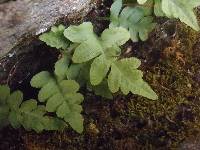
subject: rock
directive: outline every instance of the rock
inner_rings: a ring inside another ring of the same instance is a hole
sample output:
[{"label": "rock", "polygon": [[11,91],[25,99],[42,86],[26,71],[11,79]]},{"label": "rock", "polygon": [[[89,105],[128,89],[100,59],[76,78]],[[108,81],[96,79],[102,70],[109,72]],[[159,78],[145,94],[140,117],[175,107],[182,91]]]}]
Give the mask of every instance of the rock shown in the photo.
[{"label": "rock", "polygon": [[91,12],[91,10],[99,4],[97,0],[18,0],[14,1],[0,1],[0,84],[8,84],[12,87],[24,86],[23,81],[27,83],[34,74],[43,69],[53,68],[53,66],[57,58],[56,50],[45,46],[45,44],[38,40],[38,36],[42,33],[50,29],[51,26],[62,23],[68,25],[72,23],[76,23],[81,20]]},{"label": "rock", "polygon": [[93,6],[94,2],[93,0],[18,0],[16,1],[11,1],[6,3],[0,4],[0,57],[1,57],[15,49],[19,46],[29,43],[29,38],[31,42],[31,39],[44,32],[48,30],[51,26],[64,20],[81,18],[85,16],[89,12]]}]

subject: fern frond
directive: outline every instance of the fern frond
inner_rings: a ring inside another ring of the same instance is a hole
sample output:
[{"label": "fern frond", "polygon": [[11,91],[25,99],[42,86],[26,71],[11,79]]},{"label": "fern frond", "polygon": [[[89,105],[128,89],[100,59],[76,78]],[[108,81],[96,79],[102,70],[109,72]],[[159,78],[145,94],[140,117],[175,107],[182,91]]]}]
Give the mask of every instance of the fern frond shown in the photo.
[{"label": "fern frond", "polygon": [[18,128],[22,126],[27,130],[34,130],[37,132],[41,132],[44,130],[61,130],[66,126],[64,122],[61,120],[57,118],[51,117],[46,115],[46,111],[44,106],[40,105],[38,105],[36,100],[28,100],[23,102],[23,95],[21,91],[16,91],[10,94],[10,90],[8,86],[5,86],[1,85],[0,88],[0,122],[1,128],[9,124],[11,124],[13,128]]},{"label": "fern frond", "polygon": [[[82,110],[82,106],[80,105],[82,102],[84,98],[80,93],[78,93],[79,88],[79,84],[74,80],[66,80],[67,76],[68,64],[69,64],[67,56],[64,55],[55,65],[55,72],[53,76],[49,73],[45,71],[46,72],[41,72],[33,77],[31,81],[31,85],[36,88],[40,87],[41,88],[39,92],[38,97],[39,101],[44,102],[46,102],[46,107],[45,109],[49,112],[56,112],[57,116],[63,119],[68,123],[70,124],[73,129],[80,133],[83,131],[83,118],[81,114]],[[40,81],[46,76],[48,79],[47,83],[41,86],[41,85]],[[74,121],[80,123],[75,125]],[[78,119],[80,120],[75,120]]]}]

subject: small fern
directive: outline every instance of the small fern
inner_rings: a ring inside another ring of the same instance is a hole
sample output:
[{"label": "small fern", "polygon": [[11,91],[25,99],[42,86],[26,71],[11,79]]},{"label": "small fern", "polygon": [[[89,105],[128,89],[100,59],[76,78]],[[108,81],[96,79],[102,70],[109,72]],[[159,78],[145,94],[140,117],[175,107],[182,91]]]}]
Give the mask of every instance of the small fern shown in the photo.
[{"label": "small fern", "polygon": [[144,41],[148,39],[148,35],[154,28],[156,24],[153,22],[153,18],[151,15],[151,8],[147,7],[138,6],[134,7],[129,7],[129,6],[122,9],[122,0],[116,0],[111,7],[110,11],[111,11],[110,21],[111,20],[110,28],[113,27],[118,27],[120,26],[125,28],[129,30],[131,36],[131,40],[134,42],[138,42],[140,38],[143,42]]},{"label": "small fern", "polygon": [[[40,89],[38,95],[39,105],[35,99],[23,101],[23,94],[19,91],[11,92],[8,86],[0,85],[0,128],[11,124],[12,127],[17,128],[22,126],[28,130],[34,130],[38,132],[45,130],[62,130],[69,124],[73,129],[79,133],[83,133],[83,123],[82,108],[81,104],[84,99],[83,95],[78,92],[80,87],[86,87],[89,91],[93,91],[97,95],[111,99],[114,93],[120,91],[126,95],[131,92],[148,98],[154,100],[158,98],[156,94],[151,88],[143,79],[143,73],[138,69],[141,63],[140,60],[134,57],[126,58],[120,58],[121,48],[130,38],[134,43],[140,40],[144,41],[148,38],[148,34],[154,29],[155,25],[153,16],[166,16],[170,18],[178,18],[189,26],[198,31],[199,27],[196,17],[192,9],[200,5],[200,0],[127,0],[135,5],[123,6],[123,0],[115,0],[110,9],[110,24],[109,28],[104,30],[100,37],[94,33],[92,23],[85,22],[77,26],[71,25],[66,29],[64,25],[53,26],[49,32],[41,35],[39,39],[47,44],[60,50],[62,57],[56,62],[54,72],[43,71],[37,74],[32,78],[31,83],[32,87]],[[49,113],[57,117],[48,116]]]},{"label": "small fern", "polygon": [[39,38],[40,40],[45,42],[48,45],[52,47],[54,47],[58,49],[62,49],[66,50],[68,47],[70,43],[69,40],[68,40],[64,37],[63,33],[65,29],[65,26],[61,25],[57,26],[59,27],[55,26],[52,27],[50,32],[42,34]]},{"label": "small fern", "polygon": [[110,27],[118,27],[120,26],[125,28],[128,29],[131,35],[131,38],[133,42],[137,42],[140,38],[143,42],[144,41],[148,39],[148,34],[154,29],[155,25],[153,21],[153,15],[160,16],[165,16],[169,18],[175,18],[179,19],[186,24],[194,29],[194,30],[199,31],[199,26],[195,15],[193,11],[194,8],[200,5],[200,1],[198,0],[189,0],[191,1],[185,0],[137,0],[138,4],[134,3],[135,4],[134,8],[133,6],[129,6],[123,7],[122,0],[115,0],[115,1],[112,5],[110,11],[110,18],[111,22]]},{"label": "small fern", "polygon": [[162,0],[161,2],[161,6],[162,10],[167,17],[172,18],[177,18],[179,19],[186,24],[194,29],[194,30],[199,31],[199,29],[200,29],[195,15],[193,11],[194,8],[200,5],[200,1],[198,0]]},{"label": "small fern", "polygon": [[[107,29],[102,33],[101,37],[97,37],[94,33],[92,23],[86,22],[78,26],[71,26],[66,29],[64,33],[65,37],[69,39],[72,42],[79,43],[78,47],[75,50],[72,59],[74,63],[83,63],[91,61],[90,74],[89,72],[90,82],[93,87],[100,85],[103,81],[107,81],[108,87],[112,93],[116,93],[120,89],[125,95],[131,92],[135,94],[141,95],[148,98],[153,100],[157,99],[157,96],[144,80],[142,79],[143,75],[141,71],[137,69],[140,65],[140,61],[136,58],[127,58],[119,60],[118,58],[121,52],[120,46],[124,44],[129,40],[130,36],[129,32],[124,28],[119,27]],[[78,34],[83,32],[87,32],[87,34]],[[100,93],[100,91],[97,92]]]},{"label": "small fern", "polygon": [[28,100],[23,102],[23,96],[22,92],[18,91],[11,93],[10,94],[10,90],[8,86],[1,85],[0,88],[0,128],[1,128],[10,124],[11,124],[11,126],[15,128],[20,128],[18,127],[22,126],[27,130],[35,130],[36,132],[40,132],[44,130],[62,130],[66,126],[64,122],[61,120],[57,118],[51,117],[46,115],[45,107],[42,105],[38,105],[36,100]]},{"label": "small fern", "polygon": [[[81,104],[84,98],[78,91],[79,89],[79,85],[87,87],[87,89],[92,91],[97,95],[112,99],[112,93],[117,93],[120,89],[124,94],[128,94],[130,92],[146,97],[153,100],[157,99],[157,96],[147,83],[142,80],[143,74],[138,68],[140,65],[140,61],[136,58],[131,58],[119,59],[121,52],[120,46],[126,43],[130,38],[130,34],[125,28],[119,27],[108,29],[105,30],[99,38],[93,31],[93,25],[89,22],[85,22],[78,26],[70,26],[63,31],[63,36],[60,32],[59,36],[64,37],[72,43],[69,51],[61,50],[62,58],[57,61],[55,65],[55,69],[53,74],[46,71],[41,72],[37,74],[32,78],[31,83],[32,87],[40,88],[38,96],[39,101],[46,104],[45,109],[49,112],[55,112],[58,117],[63,119],[75,130],[80,134],[83,130],[83,118],[81,114],[82,110]],[[44,40],[44,35],[39,38],[55,48],[55,44],[51,45],[52,41],[50,41],[55,38],[51,30],[50,33],[44,33],[49,37]],[[50,35],[54,37],[51,40]],[[58,26],[53,28],[59,28]]]},{"label": "small fern", "polygon": [[122,0],[115,0],[115,1],[112,5],[110,11],[110,18],[111,22],[110,27],[114,27],[121,26],[126,28],[130,31],[131,35],[132,42],[136,42],[140,39],[143,41],[147,40],[148,36],[149,33],[154,29],[155,25],[153,21],[153,15],[160,16],[165,16],[169,18],[176,18],[183,22],[192,28],[197,31],[199,31],[199,26],[195,15],[193,11],[194,8],[200,5],[200,0],[189,0],[191,1],[185,0],[137,0],[138,4],[134,1],[131,2],[134,3],[134,7],[130,5],[130,6],[123,7]]},{"label": "small fern", "polygon": [[83,118],[81,114],[82,110],[82,106],[80,105],[84,99],[83,96],[79,93],[76,92],[79,90],[79,85],[76,81],[72,80],[67,80],[66,77],[66,73],[68,65],[68,58],[65,54],[55,65],[55,71],[53,75],[50,73],[46,71],[41,72],[33,77],[31,81],[31,86],[42,89],[39,91],[38,98],[40,102],[45,102],[46,104],[46,110],[49,112],[56,112],[56,114],[59,118],[63,118],[66,122],[70,124],[73,129],[80,133],[83,131]]}]

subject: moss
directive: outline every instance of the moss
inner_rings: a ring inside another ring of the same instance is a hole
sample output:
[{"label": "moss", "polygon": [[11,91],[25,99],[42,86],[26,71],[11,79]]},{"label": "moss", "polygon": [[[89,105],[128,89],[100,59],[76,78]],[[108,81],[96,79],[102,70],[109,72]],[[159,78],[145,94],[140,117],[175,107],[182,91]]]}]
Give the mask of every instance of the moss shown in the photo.
[{"label": "moss", "polygon": [[[194,62],[195,58],[194,53],[194,44],[200,44],[197,40],[199,36],[196,32],[180,24],[177,24],[175,34],[170,38],[170,42],[166,41],[166,46],[159,51],[161,58],[159,59],[159,63],[152,65],[146,66],[142,69],[149,71],[144,75],[147,81],[152,84],[152,86],[159,95],[159,100],[155,102],[149,101],[143,98],[134,96],[131,99],[128,104],[128,108],[127,115],[131,118],[136,116],[145,120],[147,124],[140,132],[134,134],[142,136],[141,137],[148,134],[148,138],[143,138],[141,143],[146,143],[148,147],[165,147],[176,148],[183,144],[186,139],[191,136],[199,133],[200,118],[199,114],[200,114],[199,104],[200,88],[199,84],[194,80],[195,74],[199,69],[199,64],[196,62]],[[165,49],[170,47],[174,48],[173,53],[167,56],[163,53]],[[158,43],[154,43],[153,45],[150,41],[149,45],[143,45],[139,48],[148,47],[154,47],[151,49],[155,49],[156,45],[161,45]],[[184,63],[176,58],[176,52],[182,53]],[[147,50],[146,52],[142,57],[146,59],[151,59]],[[173,41],[175,39],[175,44],[179,44],[179,46],[174,46]],[[156,41],[155,37],[152,37],[152,41]],[[163,39],[159,41],[163,43]]]},{"label": "moss", "polygon": [[[127,47],[132,50],[123,56],[135,56],[139,58],[143,61],[141,69],[144,71],[144,78],[153,88],[159,96],[159,101],[151,101],[142,97],[130,94],[129,96],[116,95],[113,101],[107,101],[88,93],[83,105],[84,105],[85,131],[81,136],[70,129],[61,132],[45,132],[41,134],[37,134],[33,132],[26,132],[23,130],[18,130],[19,133],[13,134],[13,130],[5,130],[3,135],[0,139],[3,143],[11,143],[8,148],[0,145],[0,149],[48,149],[52,150],[56,149],[81,150],[90,149],[101,150],[112,149],[116,150],[149,149],[169,149],[187,147],[190,143],[194,143],[193,140],[200,137],[200,67],[200,48],[199,34],[184,25],[173,20],[165,22],[156,28],[154,32],[150,35],[149,40],[143,43],[135,43],[137,44],[128,43]],[[17,139],[18,146],[12,142]],[[9,138],[4,138],[4,134],[9,136]]]}]

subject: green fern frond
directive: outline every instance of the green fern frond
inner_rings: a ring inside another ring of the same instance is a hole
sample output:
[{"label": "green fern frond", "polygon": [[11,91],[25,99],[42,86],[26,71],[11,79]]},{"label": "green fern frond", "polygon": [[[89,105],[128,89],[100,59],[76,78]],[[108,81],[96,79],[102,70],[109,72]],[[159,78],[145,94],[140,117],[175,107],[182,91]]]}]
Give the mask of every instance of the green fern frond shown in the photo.
[{"label": "green fern frond", "polygon": [[[57,116],[63,119],[68,123],[72,126],[71,127],[79,133],[83,132],[83,118],[81,114],[82,110],[82,108],[81,104],[84,98],[80,93],[78,93],[79,88],[79,84],[74,80],[67,80],[67,72],[69,63],[68,60],[67,56],[64,55],[55,65],[55,73],[56,74],[52,75],[50,73],[45,71],[41,72],[33,77],[31,81],[32,86],[37,88],[41,88],[39,92],[38,97],[39,101],[44,102],[46,102],[46,107],[45,109],[49,112],[56,112]],[[41,82],[39,82],[45,78],[48,79],[46,83],[41,86]],[[78,124],[74,123],[74,121],[78,123]]]},{"label": "green fern frond", "polygon": [[41,105],[38,105],[36,100],[28,100],[23,102],[23,95],[21,91],[16,91],[10,94],[10,90],[8,86],[0,85],[0,122],[1,128],[9,124],[11,124],[13,128],[18,128],[22,126],[27,130],[34,130],[37,132],[41,132],[44,130],[62,130],[66,126],[64,122],[62,120],[52,117],[46,115],[45,107]]},{"label": "green fern frond", "polygon": [[43,34],[39,37],[40,40],[44,42],[48,45],[52,47],[54,47],[58,49],[66,50],[69,46],[70,43],[69,40],[66,39],[63,33],[65,29],[65,26],[61,25],[60,24],[57,28],[57,26],[53,26],[51,29],[51,31]]},{"label": "green fern frond", "polygon": [[161,6],[162,4],[162,9],[166,16],[170,18],[177,18],[181,20],[181,21],[185,23],[189,26],[193,28],[194,30],[199,31],[200,28],[199,27],[197,19],[193,11],[194,8],[200,5],[200,0],[162,0]]},{"label": "green fern frond", "polygon": [[[90,74],[89,73],[90,81],[91,85],[95,87],[101,84],[104,79],[108,78],[108,86],[111,92],[115,93],[120,89],[124,94],[128,94],[130,92],[141,95],[154,100],[157,99],[157,95],[155,93],[142,79],[142,72],[137,69],[138,66],[139,68],[140,62],[138,59],[134,58],[118,60],[119,54],[121,50],[119,47],[127,42],[130,38],[130,34],[125,28],[119,27],[107,29],[102,33],[101,37],[97,37],[94,33],[91,32],[93,29],[91,23],[87,22],[79,26],[72,26],[68,27],[65,31],[65,36],[70,40],[79,42],[79,46],[75,50],[72,59],[74,63],[83,63],[91,61]],[[76,29],[77,31],[82,32],[81,30],[86,30],[90,31],[89,36],[84,35],[83,40],[78,40],[81,38],[78,36],[71,36],[71,33],[75,33]],[[138,88],[136,91],[135,84],[137,84]],[[127,84],[128,81],[128,86],[125,87]]]},{"label": "green fern frond", "polygon": [[[156,24],[153,21],[152,13],[151,12],[151,8],[139,6],[131,7],[128,6],[122,9],[122,0],[116,0],[112,5],[110,10],[111,14],[110,18],[111,22],[110,24],[110,28],[114,27],[118,27],[120,26],[125,28],[128,29],[131,35],[131,40],[134,42],[138,42],[140,38],[143,42],[144,41],[148,39],[148,35],[154,28]],[[144,4],[147,0],[139,0],[137,1],[141,4]]]}]

